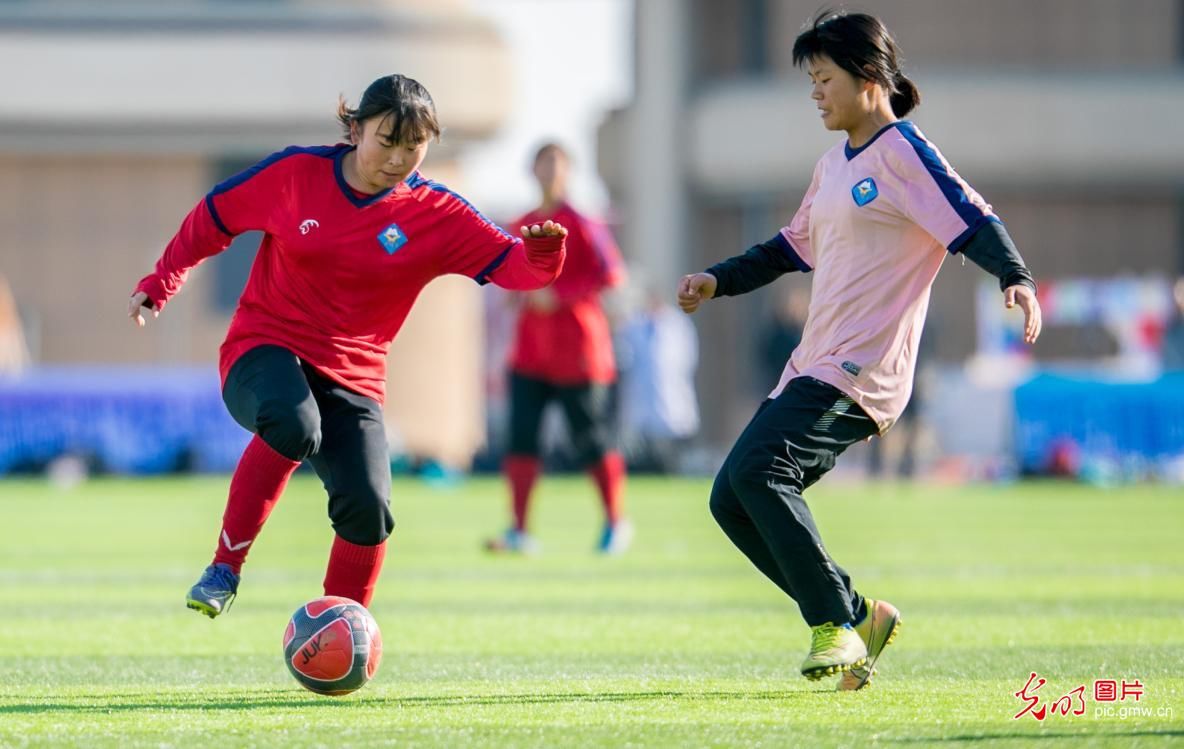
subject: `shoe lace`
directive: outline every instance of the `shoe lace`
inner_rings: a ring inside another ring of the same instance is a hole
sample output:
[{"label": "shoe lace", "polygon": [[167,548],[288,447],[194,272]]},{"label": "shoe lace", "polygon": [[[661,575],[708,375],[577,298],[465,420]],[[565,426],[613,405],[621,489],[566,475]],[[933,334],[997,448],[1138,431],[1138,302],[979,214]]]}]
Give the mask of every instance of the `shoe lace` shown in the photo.
[{"label": "shoe lace", "polygon": [[816,653],[834,648],[838,643],[842,632],[840,627],[837,627],[830,623],[825,623],[812,629],[812,637],[811,652]]},{"label": "shoe lace", "polygon": [[226,568],[218,565],[211,565],[204,573],[201,581],[203,585],[215,585],[222,589],[231,591],[232,593],[236,591],[238,579],[233,572]]}]

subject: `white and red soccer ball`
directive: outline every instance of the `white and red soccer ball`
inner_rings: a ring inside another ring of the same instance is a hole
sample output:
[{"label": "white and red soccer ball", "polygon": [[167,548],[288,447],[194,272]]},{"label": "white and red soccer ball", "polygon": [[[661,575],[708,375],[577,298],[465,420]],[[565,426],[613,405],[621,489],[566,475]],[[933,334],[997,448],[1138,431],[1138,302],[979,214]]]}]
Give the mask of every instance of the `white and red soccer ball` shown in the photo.
[{"label": "white and red soccer ball", "polygon": [[353,692],[365,685],[376,673],[382,657],[381,633],[373,617],[361,604],[344,597],[326,596],[311,601],[297,609],[287,625],[283,641],[285,663],[296,680],[307,689],[323,695],[343,695]]}]

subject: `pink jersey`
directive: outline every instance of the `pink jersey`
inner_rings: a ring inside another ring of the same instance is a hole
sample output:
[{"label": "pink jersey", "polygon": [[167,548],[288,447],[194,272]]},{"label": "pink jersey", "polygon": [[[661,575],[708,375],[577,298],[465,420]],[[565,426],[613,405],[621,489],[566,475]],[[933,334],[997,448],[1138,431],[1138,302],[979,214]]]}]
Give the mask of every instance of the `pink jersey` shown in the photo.
[{"label": "pink jersey", "polygon": [[987,221],[998,221],[989,205],[955,171],[913,123],[901,120],[886,127],[858,150],[843,142],[830,150],[817,163],[809,189],[791,223],[780,232],[805,264],[813,269],[812,298],[802,340],[793,353],[771,398],[779,395],[791,379],[807,375],[832,385],[852,397],[877,424],[882,433],[892,426],[905,407],[912,390],[917,351],[933,283],[947,252],[954,253]]}]

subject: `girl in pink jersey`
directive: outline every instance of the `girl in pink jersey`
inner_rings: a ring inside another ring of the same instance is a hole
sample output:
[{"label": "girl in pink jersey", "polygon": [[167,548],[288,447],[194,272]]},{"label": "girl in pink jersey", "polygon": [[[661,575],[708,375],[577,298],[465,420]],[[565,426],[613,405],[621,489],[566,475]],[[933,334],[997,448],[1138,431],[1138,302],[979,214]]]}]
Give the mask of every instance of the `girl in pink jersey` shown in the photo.
[{"label": "girl in pink jersey", "polygon": [[221,351],[222,396],[232,417],[256,436],[248,443],[234,474],[213,560],[187,594],[187,606],[213,618],[224,612],[237,594],[242,563],[293,472],[306,459],[324,483],[334,533],[324,584],[325,595],[347,597],[369,606],[394,522],[389,505],[391,474],[381,406],[385,393],[387,351],[421,289],[441,274],[458,274],[513,290],[536,290],[552,282],[563,268],[565,228],[551,220],[523,228],[520,240],[493,224],[459,195],[418,173],[431,141],[442,133],[432,98],[420,83],[399,74],[376,79],[365,91],[356,110],[340,102],[337,114],[349,142],[330,146],[290,147],[216,186],[192,210],[152,271],[136,285],[128,304],[128,316],[141,327],[145,308],[157,316],[199,262],[227,248],[234,236],[254,229],[265,234]]},{"label": "girl in pink jersey", "polygon": [[807,67],[824,127],[848,135],[820,158],[798,212],[772,239],[680,281],[677,297],[684,312],[693,313],[706,299],[742,294],[769,283],[788,271],[814,272],[811,305],[802,340],[785,367],[780,381],[736,442],[717,475],[710,498],[711,513],[731,540],[763,574],[796,601],[812,633],[812,644],[800,671],[811,680],[841,672],[840,689],[860,689],[871,679],[874,663],[899,629],[900,613],[888,603],[864,598],[826,551],[802,493],[834,466],[835,459],[850,445],[888,430],[903,410],[912,388],[916,354],[934,279],[947,253],[961,253],[998,278],[1006,307],[1020,306],[1025,316],[1025,341],[1033,344],[1041,331],[1041,316],[1034,282],[1002,224],[985,201],[956,172],[913,123],[900,119],[919,104],[919,90],[900,70],[900,50],[882,22],[870,15],[825,11],[794,41],[793,62]]}]

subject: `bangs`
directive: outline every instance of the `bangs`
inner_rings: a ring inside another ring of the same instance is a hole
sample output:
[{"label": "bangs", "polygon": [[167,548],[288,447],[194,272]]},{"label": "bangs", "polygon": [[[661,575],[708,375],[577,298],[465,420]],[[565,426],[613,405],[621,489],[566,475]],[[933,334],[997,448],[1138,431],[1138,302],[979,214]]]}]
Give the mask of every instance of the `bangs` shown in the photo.
[{"label": "bangs", "polygon": [[374,81],[366,90],[357,109],[349,108],[343,97],[339,97],[338,118],[347,139],[351,138],[352,126],[380,117],[378,133],[401,144],[421,144],[435,138],[438,142],[442,131],[431,96],[423,86],[414,80],[398,74],[393,74]]},{"label": "bangs", "polygon": [[427,142],[440,136],[440,128],[434,113],[422,107],[417,107],[404,103],[403,106],[388,110],[382,115],[383,119],[379,126],[379,132],[385,136],[388,132],[392,141],[404,144],[417,144]]},{"label": "bangs", "polygon": [[826,46],[819,31],[815,28],[805,31],[796,39],[792,49],[792,62],[795,67],[801,67],[821,57],[832,57],[827,51]]}]

